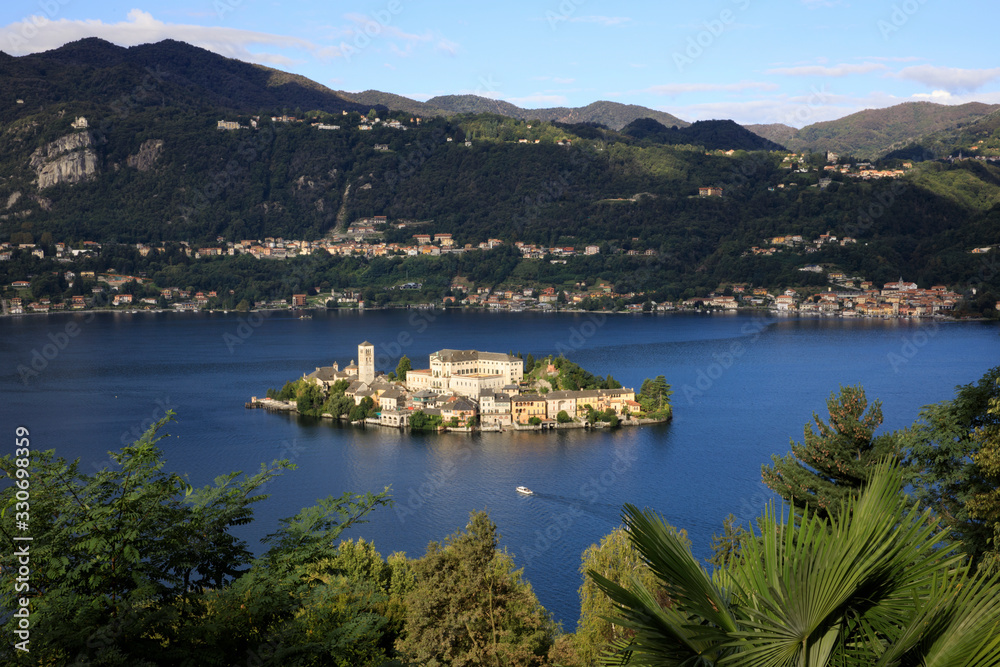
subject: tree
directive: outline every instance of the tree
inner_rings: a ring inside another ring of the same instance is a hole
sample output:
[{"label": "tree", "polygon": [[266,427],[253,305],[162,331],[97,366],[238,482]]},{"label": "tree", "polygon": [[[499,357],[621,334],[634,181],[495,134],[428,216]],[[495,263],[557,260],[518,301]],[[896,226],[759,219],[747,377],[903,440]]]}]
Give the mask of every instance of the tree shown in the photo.
[{"label": "tree", "polygon": [[909,502],[896,463],[876,464],[864,489],[842,501],[840,509],[828,518],[806,509],[800,516],[770,507],[760,521],[760,533],[743,542],[742,557],[709,575],[674,532],[656,514],[626,504],[626,531],[671,601],[662,606],[651,588],[634,578],[626,588],[593,570],[588,573],[619,608],[615,620],[635,634],[615,643],[614,664],[771,666],[790,665],[979,665],[1000,663],[1000,647],[995,628],[1000,619],[1000,581],[973,576],[964,564],[957,545],[940,532],[932,515]]},{"label": "tree", "polygon": [[557,422],[563,424],[572,422],[573,420],[565,410],[560,410],[556,417]]},{"label": "tree", "polygon": [[[971,519],[983,522],[987,528],[992,527],[993,535],[990,541],[990,549],[982,555],[979,570],[986,574],[1000,573],[1000,397],[992,397],[989,402],[988,414],[997,421],[978,427],[972,436],[978,451],[972,456],[978,476],[993,488],[975,493],[968,502],[968,511]],[[1000,378],[996,384],[1000,390]]]},{"label": "tree", "polygon": [[412,563],[415,585],[406,598],[407,605],[405,637],[396,643],[399,651],[416,663],[461,666],[485,665],[522,666],[543,665],[548,651],[553,642],[555,626],[507,552],[498,550],[496,527],[484,512],[472,512],[466,530],[447,537],[443,545],[432,541],[424,557]]},{"label": "tree", "polygon": [[[580,615],[573,643],[580,663],[584,665],[591,665],[613,642],[633,637],[634,632],[609,620],[616,610],[614,603],[598,586],[595,580],[587,575],[592,571],[619,585],[627,585],[634,576],[649,590],[653,592],[658,604],[663,605],[668,604],[668,598],[650,569],[630,540],[627,531],[622,527],[618,527],[601,539],[600,545],[593,544],[583,552],[580,570],[584,580],[579,590],[581,604]],[[677,531],[678,538],[690,546],[686,531]]]},{"label": "tree", "polygon": [[843,499],[864,486],[873,467],[880,459],[897,454],[897,440],[889,434],[877,437],[873,434],[882,422],[881,402],[876,400],[869,405],[862,386],[841,387],[839,395],[831,394],[828,400],[829,424],[813,413],[816,430],[808,422],[804,429],[804,443],[791,443],[792,453],[784,457],[772,456],[772,466],[762,466],[762,475],[764,483],[799,509],[809,507],[821,514],[837,511]]},{"label": "tree", "polygon": [[1000,398],[1000,366],[991,369],[977,382],[957,387],[955,399],[924,407],[920,413],[920,421],[899,435],[905,459],[904,473],[915,497],[935,511],[955,540],[962,542],[965,550],[974,563],[996,547],[993,524],[988,519],[970,515],[969,500],[996,489],[995,478],[990,477],[991,448],[979,456],[985,467],[975,459],[1000,421],[1000,415],[990,411],[991,401]]},{"label": "tree", "polygon": [[[286,461],[277,461],[242,479],[236,472],[218,477],[213,484],[196,490],[177,474],[164,473],[159,431],[174,417],[171,411],[135,442],[110,455],[116,466],[88,475],[79,471],[79,462],[55,458],[53,451],[32,453],[28,467],[10,456],[0,459],[0,468],[9,479],[19,478],[16,470],[29,469],[33,488],[46,489],[45,493],[31,495],[31,650],[34,662],[63,663],[86,659],[106,660],[115,656],[126,664],[180,661],[187,651],[182,638],[202,621],[207,591],[224,588],[244,575],[253,557],[246,543],[229,532],[252,519],[254,504],[266,498],[258,490],[283,470],[295,467]],[[0,556],[0,602],[8,611],[17,608],[14,577],[18,569],[13,547]],[[1,513],[13,516],[18,500],[13,485],[0,492]],[[9,544],[18,544],[4,524],[0,529]],[[17,627],[17,619],[7,616],[7,632]]]},{"label": "tree", "polygon": [[531,425],[536,426],[541,424],[542,423],[542,419],[536,416],[533,416],[529,418],[528,423]]},{"label": "tree", "polygon": [[395,370],[395,373],[399,381],[405,382],[407,372],[412,369],[411,363],[409,359],[405,354],[400,359]]}]

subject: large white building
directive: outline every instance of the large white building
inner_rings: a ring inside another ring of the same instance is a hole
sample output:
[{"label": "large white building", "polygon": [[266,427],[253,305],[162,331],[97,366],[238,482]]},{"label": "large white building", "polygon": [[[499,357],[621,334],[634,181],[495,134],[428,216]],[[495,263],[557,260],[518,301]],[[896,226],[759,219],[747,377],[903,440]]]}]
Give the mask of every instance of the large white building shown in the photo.
[{"label": "large white building", "polygon": [[507,385],[519,383],[523,377],[523,360],[507,354],[466,350],[443,349],[430,355],[430,369],[408,370],[406,382],[407,388],[411,391],[429,390],[441,392],[449,391],[466,396],[477,397],[486,389],[497,391]]}]

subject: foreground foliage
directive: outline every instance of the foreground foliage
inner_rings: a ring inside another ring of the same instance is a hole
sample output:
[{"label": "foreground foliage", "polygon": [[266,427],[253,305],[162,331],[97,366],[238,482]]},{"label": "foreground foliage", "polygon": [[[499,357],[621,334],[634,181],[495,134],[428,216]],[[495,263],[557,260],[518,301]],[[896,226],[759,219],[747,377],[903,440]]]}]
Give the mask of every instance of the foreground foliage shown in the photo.
[{"label": "foreground foliage", "polygon": [[875,436],[875,432],[882,422],[881,401],[875,400],[869,405],[862,386],[841,387],[839,395],[832,394],[828,400],[829,422],[824,422],[817,414],[813,415],[816,431],[810,423],[805,426],[803,443],[791,443],[792,452],[784,457],[772,456],[772,466],[762,466],[762,474],[764,483],[799,509],[808,508],[825,516],[836,513],[847,496],[865,485],[875,463],[886,457],[895,455],[896,441],[892,435]]},{"label": "foreground foliage", "polygon": [[906,499],[897,467],[880,463],[861,494],[848,498],[831,518],[805,511],[798,524],[790,513],[769,508],[760,523],[760,534],[743,543],[742,556],[709,576],[683,543],[656,514],[626,505],[625,520],[633,542],[673,602],[667,606],[658,603],[653,590],[634,579],[626,588],[593,571],[589,574],[618,606],[617,622],[636,633],[631,639],[620,641],[604,664],[673,665],[821,666],[826,665],[984,665],[1000,663],[1000,585],[996,579],[974,578],[963,563],[957,545],[941,534],[929,510],[921,510]]},{"label": "foreground foliage", "polygon": [[963,542],[963,548],[975,565],[986,558],[995,564],[999,548],[995,532],[1000,521],[1000,509],[995,494],[1000,477],[996,466],[997,430],[1000,426],[1000,413],[994,405],[1000,398],[1000,366],[991,369],[977,382],[958,387],[954,399],[925,407],[920,411],[920,421],[900,435],[906,459],[905,476],[916,498],[933,508],[954,540]]}]

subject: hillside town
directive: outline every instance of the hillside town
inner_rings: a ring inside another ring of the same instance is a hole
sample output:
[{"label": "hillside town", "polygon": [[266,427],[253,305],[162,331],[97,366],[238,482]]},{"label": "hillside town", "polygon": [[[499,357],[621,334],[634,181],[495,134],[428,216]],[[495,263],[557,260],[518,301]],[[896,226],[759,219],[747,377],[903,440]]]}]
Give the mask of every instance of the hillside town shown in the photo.
[{"label": "hillside town", "polygon": [[[722,285],[709,294],[671,302],[654,302],[641,291],[618,291],[610,281],[601,280],[589,285],[582,281],[560,286],[533,284],[474,285],[460,276],[453,276],[449,291],[437,302],[421,306],[470,307],[507,311],[585,308],[602,299],[618,300],[625,312],[666,312],[681,309],[768,309],[775,312],[870,317],[946,317],[963,297],[942,284],[923,289],[901,278],[878,289],[863,276],[849,276],[832,265],[804,264],[797,271],[824,275],[828,285],[825,291],[788,287],[775,290],[748,284]],[[380,258],[439,257],[453,253],[486,252],[510,244],[500,237],[458,246],[450,233],[430,233],[419,231],[429,222],[409,220],[389,221],[385,215],[354,220],[345,230],[315,241],[271,237],[233,241],[217,236],[215,245],[196,247],[184,241],[174,245],[194,261],[248,255],[260,260],[278,261],[323,254],[370,259]],[[72,244],[56,242],[47,245],[58,263],[67,267],[60,275],[71,287],[78,279],[91,292],[64,299],[32,298],[30,275],[12,282],[2,303],[4,315],[109,308],[192,312],[217,309],[221,294],[220,289],[193,290],[173,285],[153,285],[144,274],[133,275],[72,269],[73,264],[98,257],[103,246],[91,240]],[[571,258],[616,253],[656,263],[659,254],[656,249],[614,248],[608,244],[552,247],[518,241],[511,244],[523,259],[565,265]],[[828,232],[811,239],[797,233],[771,237],[748,249],[743,256],[810,255],[832,246],[857,245],[857,239]],[[293,294],[291,299],[278,297],[255,305],[258,309],[330,307],[370,308],[360,289],[333,289],[325,293]],[[0,262],[25,253],[39,259],[46,258],[46,249],[41,244],[0,242]],[[134,243],[134,248],[141,257],[168,252],[168,244]],[[397,230],[416,231],[407,242],[386,242],[381,237],[390,226]],[[421,290],[422,283],[410,281],[384,288],[391,290]],[[970,249],[972,255],[982,255],[996,250],[991,245]]]},{"label": "hillside town", "polygon": [[[366,341],[359,344],[357,360],[342,368],[336,363],[302,375],[301,382],[319,389],[321,401],[340,391],[357,406],[368,406],[362,423],[408,429],[414,416],[418,413],[436,427],[465,430],[545,429],[644,423],[666,420],[662,415],[651,419],[643,413],[634,389],[624,388],[577,390],[552,390],[560,371],[554,364],[546,364],[529,377],[524,374],[524,359],[510,354],[469,350],[442,349],[429,355],[429,368],[406,370],[401,378],[375,371],[375,346]],[[247,406],[277,411],[297,411],[296,403],[273,398],[252,397]],[[342,416],[326,413],[322,417],[335,418]]]}]

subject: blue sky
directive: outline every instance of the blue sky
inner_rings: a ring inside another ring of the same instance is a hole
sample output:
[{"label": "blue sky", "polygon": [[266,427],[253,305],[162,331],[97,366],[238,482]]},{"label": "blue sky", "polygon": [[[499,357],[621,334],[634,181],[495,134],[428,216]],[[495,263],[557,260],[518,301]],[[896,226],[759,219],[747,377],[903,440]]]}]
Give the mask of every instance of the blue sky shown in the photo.
[{"label": "blue sky", "polygon": [[473,93],[506,100],[523,107],[580,106],[603,99],[657,108],[689,120],[731,118],[742,123],[785,123],[797,127],[867,109],[920,100],[951,104],[978,101],[1000,104],[1000,57],[995,49],[1000,12],[997,0],[771,0],[709,0],[705,2],[611,2],[604,0],[559,0],[431,3],[408,0],[275,2],[268,0],[170,0],[92,3],[78,0],[7,0],[0,9],[0,50],[13,55],[44,51],[83,37],[97,36],[125,46],[174,38],[229,56],[302,74],[332,88],[349,91],[377,89],[424,100],[435,95]]}]

